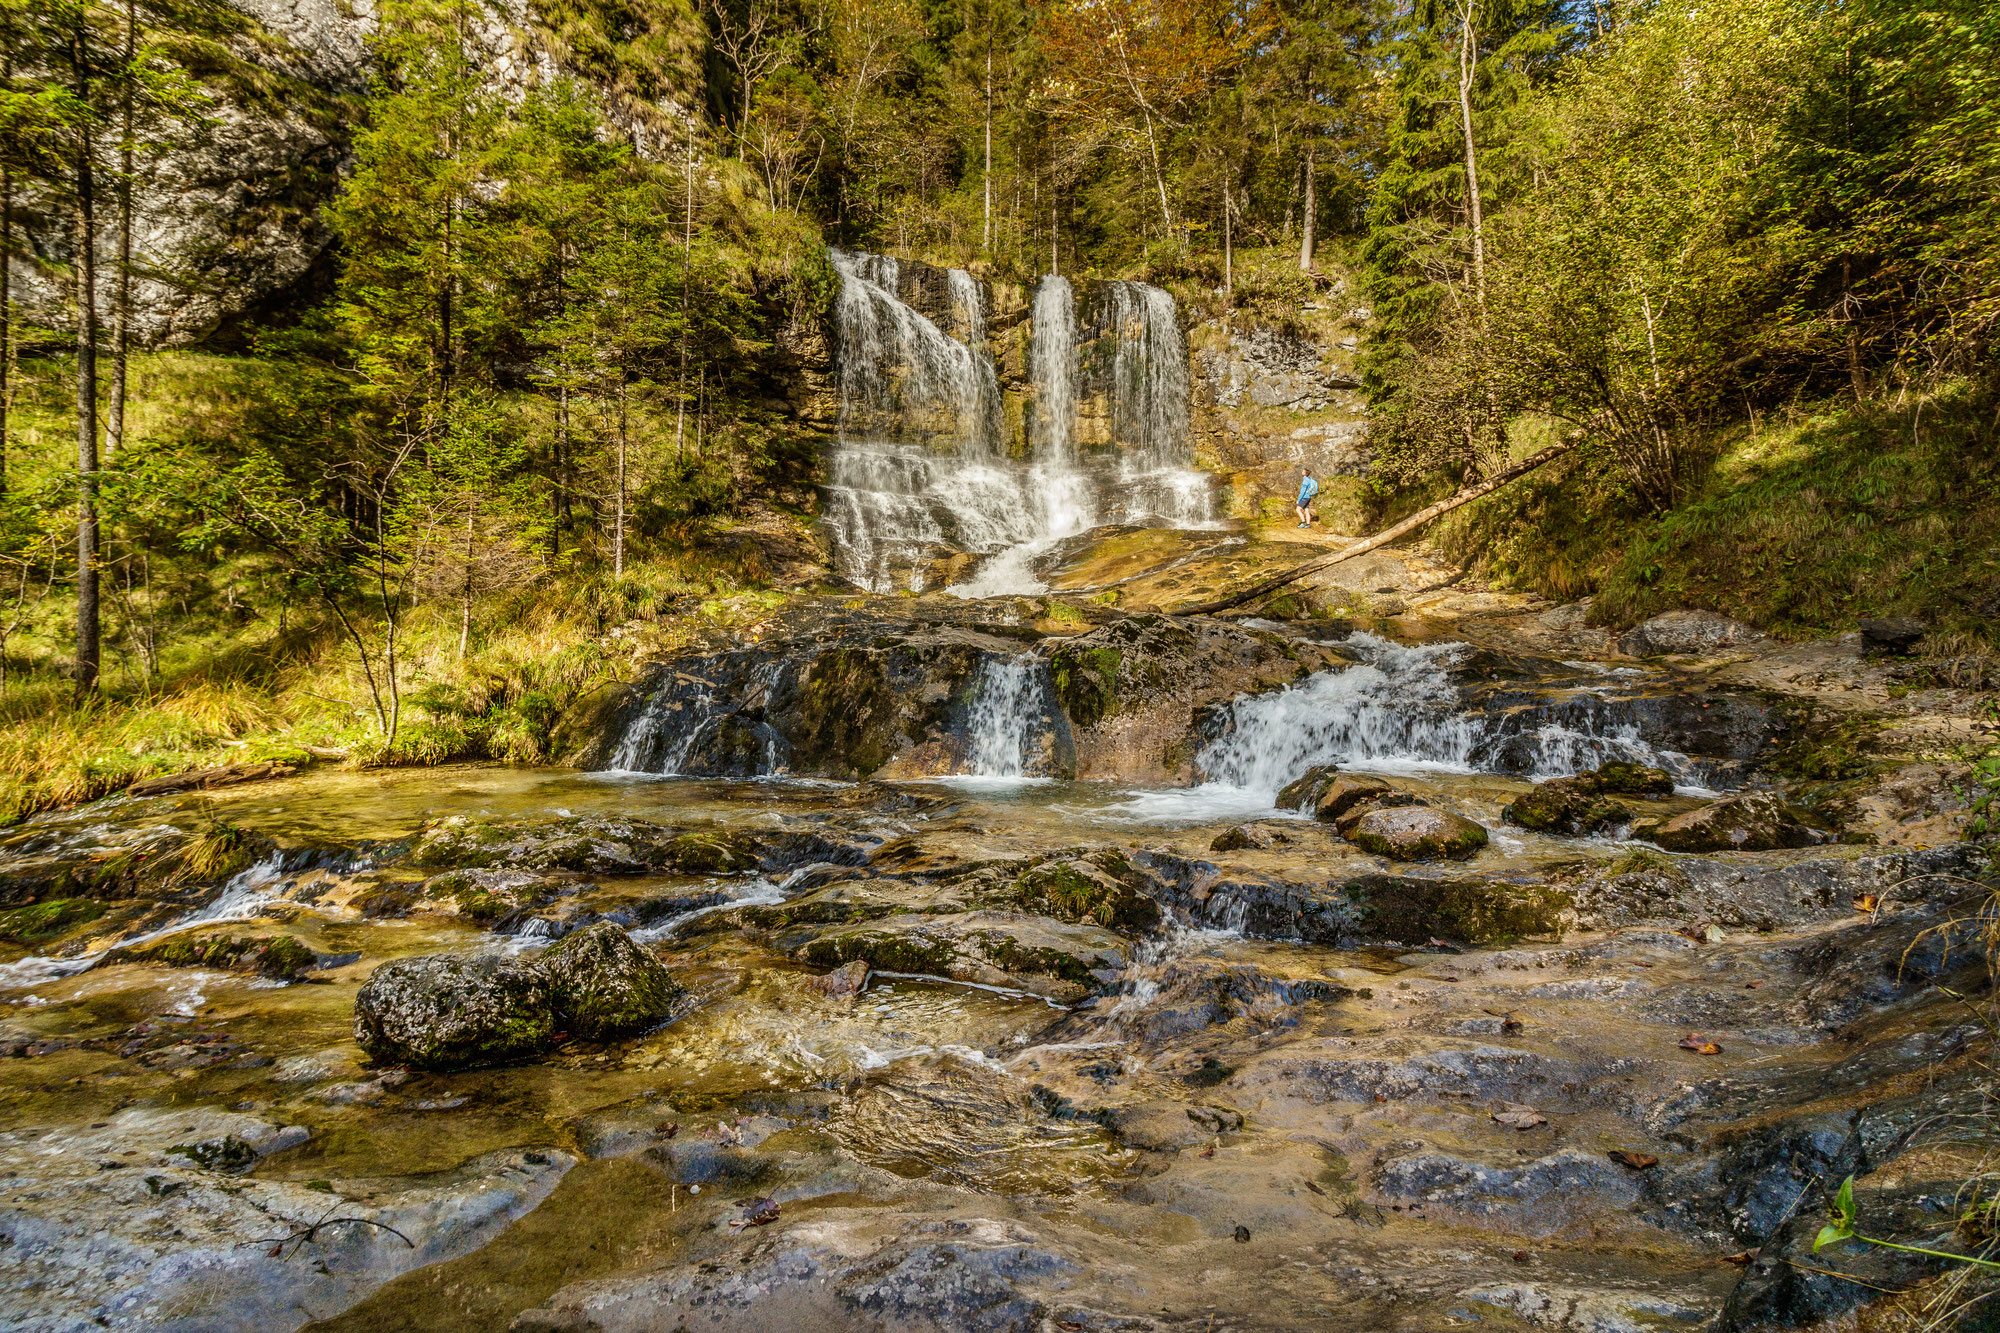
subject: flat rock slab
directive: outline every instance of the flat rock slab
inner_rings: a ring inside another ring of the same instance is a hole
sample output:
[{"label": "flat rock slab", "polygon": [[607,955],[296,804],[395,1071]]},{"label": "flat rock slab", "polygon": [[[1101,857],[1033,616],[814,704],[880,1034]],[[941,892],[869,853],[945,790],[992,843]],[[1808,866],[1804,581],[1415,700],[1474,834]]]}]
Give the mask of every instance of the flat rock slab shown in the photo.
[{"label": "flat rock slab", "polygon": [[1063,1002],[1081,999],[1126,965],[1129,947],[1121,937],[1102,928],[1005,911],[978,911],[935,916],[908,915],[877,920],[861,927],[833,927],[799,949],[800,956],[812,966],[830,969],[860,958],[879,971],[918,974],[1021,990]]},{"label": "flat rock slab", "polygon": [[307,1131],[220,1111],[131,1109],[98,1127],[0,1133],[0,1287],[8,1292],[0,1329],[60,1333],[106,1329],[169,1333],[269,1333],[338,1314],[401,1273],[470,1253],[541,1202],[576,1159],[555,1149],[502,1151],[477,1158],[457,1170],[375,1191],[337,1181],[332,1191],[239,1175],[266,1154],[305,1142]]}]

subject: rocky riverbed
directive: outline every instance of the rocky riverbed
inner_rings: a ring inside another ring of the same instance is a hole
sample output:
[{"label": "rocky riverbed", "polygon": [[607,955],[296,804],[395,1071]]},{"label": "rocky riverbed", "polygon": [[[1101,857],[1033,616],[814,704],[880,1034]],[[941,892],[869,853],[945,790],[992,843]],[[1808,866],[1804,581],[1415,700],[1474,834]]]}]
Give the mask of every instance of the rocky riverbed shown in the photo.
[{"label": "rocky riverbed", "polygon": [[1963,840],[1963,798],[1948,760],[1889,738],[1949,733],[1966,702],[1867,714],[1876,664],[1832,646],[1808,683],[1788,647],[1684,636],[1644,659],[1588,642],[1580,616],[1468,595],[1405,618],[1183,619],[1084,599],[803,601],[756,636],[665,663],[608,710],[594,771],[487,768],[310,773],[256,785],[115,799],[34,820],[0,838],[0,1106],[0,1329],[644,1329],[1703,1329],[1921,1327],[1923,1303],[1979,1297],[1951,1261],[1852,1242],[1812,1252],[1833,1192],[1851,1175],[1862,1233],[1956,1254],[1983,1247],[1960,1187],[1990,1167],[1989,846]]}]

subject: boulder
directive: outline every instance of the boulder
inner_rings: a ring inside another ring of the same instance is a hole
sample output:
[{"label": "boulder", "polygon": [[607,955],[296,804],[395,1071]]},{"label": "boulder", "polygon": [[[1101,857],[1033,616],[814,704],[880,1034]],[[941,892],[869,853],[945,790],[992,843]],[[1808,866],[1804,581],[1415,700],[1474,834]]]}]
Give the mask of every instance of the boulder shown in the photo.
[{"label": "boulder", "polygon": [[1672,776],[1666,770],[1627,761],[1608,761],[1587,775],[1593,790],[1600,793],[1611,793],[1631,795],[1671,795],[1675,785]]},{"label": "boulder", "polygon": [[1269,821],[1235,825],[1213,838],[1210,849],[1217,852],[1245,850],[1268,850],[1296,844],[1300,839],[1284,822]]},{"label": "boulder", "polygon": [[1082,998],[1111,978],[1127,962],[1129,947],[1119,936],[1091,924],[1074,925],[1014,912],[977,911],[934,915],[910,914],[883,919],[861,927],[831,927],[803,946],[797,954],[808,965],[830,969],[859,958],[880,971],[924,975],[1017,989],[1068,1002]]},{"label": "boulder", "polygon": [[1295,809],[1311,813],[1318,820],[1333,821],[1361,801],[1379,798],[1392,792],[1389,785],[1375,778],[1341,773],[1333,766],[1318,766],[1282,789],[1275,800],[1279,809]]},{"label": "boulder", "polygon": [[1084,923],[1136,933],[1149,930],[1159,923],[1161,914],[1157,903],[1140,890],[1146,878],[1133,870],[1124,854],[1113,851],[1044,862],[1018,877],[1006,896],[1027,910],[1068,923]]},{"label": "boulder", "polygon": [[1353,831],[1363,817],[1380,810],[1417,806],[1424,804],[1417,796],[1412,793],[1391,790],[1383,795],[1355,802],[1343,813],[1334,819],[1334,826],[1339,835],[1351,841]]},{"label": "boulder", "polygon": [[1724,799],[1671,818],[1650,832],[1650,840],[1668,851],[1688,853],[1727,851],[1756,851],[1815,846],[1838,841],[1838,833],[1816,815],[1790,803],[1774,793],[1752,793]]},{"label": "boulder", "polygon": [[106,963],[141,962],[174,967],[207,968],[249,973],[287,981],[297,980],[316,967],[326,965],[318,954],[288,934],[269,938],[187,932],[173,935],[157,943],[137,949],[112,949],[106,956]]},{"label": "boulder", "polygon": [[1908,656],[1915,652],[1927,629],[1924,622],[1909,618],[1886,618],[1882,619],[1865,619],[1859,622],[1864,654],[1868,656]]},{"label": "boulder", "polygon": [[356,996],[354,1027],[357,1042],[378,1062],[444,1070],[502,1063],[532,1056],[549,1046],[557,1030],[556,1009],[549,980],[541,966],[495,954],[479,955],[434,955],[395,960],[377,968]]},{"label": "boulder", "polygon": [[1488,843],[1488,834],[1483,826],[1456,814],[1424,806],[1372,810],[1360,818],[1343,836],[1365,851],[1397,860],[1468,859]]},{"label": "boulder", "polygon": [[802,985],[803,989],[826,998],[846,998],[856,996],[865,988],[871,969],[865,960],[855,959],[823,975],[807,979]]},{"label": "boulder", "polygon": [[1640,657],[1664,655],[1705,655],[1740,647],[1762,640],[1765,636],[1753,627],[1714,612],[1691,610],[1669,612],[1649,619],[1625,634],[1618,641],[1619,650],[1629,656]]},{"label": "boulder", "polygon": [[570,933],[537,962],[551,989],[557,1022],[573,1036],[599,1042],[655,1026],[670,1016],[683,991],[666,968],[616,924],[601,921]]},{"label": "boulder", "polygon": [[1606,826],[1625,822],[1631,818],[1631,811],[1618,803],[1598,795],[1594,784],[1587,778],[1553,779],[1538,785],[1505,807],[1502,817],[1509,822],[1533,830],[1576,836],[1588,835]]}]

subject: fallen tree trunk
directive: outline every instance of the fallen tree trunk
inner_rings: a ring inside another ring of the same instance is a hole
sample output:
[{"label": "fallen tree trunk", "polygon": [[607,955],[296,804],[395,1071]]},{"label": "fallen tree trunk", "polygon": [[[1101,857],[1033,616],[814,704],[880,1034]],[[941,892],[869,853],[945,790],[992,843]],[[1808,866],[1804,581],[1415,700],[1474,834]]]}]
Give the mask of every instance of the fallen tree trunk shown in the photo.
[{"label": "fallen tree trunk", "polygon": [[1176,611],[1178,615],[1210,614],[1237,606],[1285,586],[1301,578],[1384,546],[1442,515],[1482,497],[1576,447],[1583,438],[1579,434],[1508,467],[1446,499],[1425,508],[1382,531],[1338,553],[1310,561],[1283,574],[1228,597]]}]

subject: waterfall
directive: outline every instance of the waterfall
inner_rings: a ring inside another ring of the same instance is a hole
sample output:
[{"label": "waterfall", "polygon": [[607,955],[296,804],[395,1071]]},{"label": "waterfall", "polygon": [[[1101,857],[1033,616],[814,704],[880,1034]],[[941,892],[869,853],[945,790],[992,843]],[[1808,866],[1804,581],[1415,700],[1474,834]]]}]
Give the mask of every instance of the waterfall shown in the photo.
[{"label": "waterfall", "polygon": [[972,579],[948,590],[967,597],[1043,592],[1032,565],[1057,542],[1106,520],[1200,526],[1211,520],[1207,479],[1190,467],[1187,355],[1171,294],[1143,283],[1109,282],[1095,304],[1093,326],[1115,332],[1109,390],[1118,457],[1081,460],[1076,439],[1079,345],[1075,292],[1067,279],[1051,274],[1040,280],[1032,304],[1028,368],[1035,393],[1028,424],[1032,459],[1025,467],[1007,457],[1005,416],[996,368],[987,344],[987,315],[982,285],[965,269],[946,270],[939,324],[902,299],[937,300],[936,284],[889,257],[833,250],[831,258],[842,284],[835,311],[841,400],[838,437],[830,455],[823,513],[840,575],[869,591],[924,590],[941,559],[959,551],[988,557]]},{"label": "waterfall", "polygon": [[841,575],[872,591],[889,591],[899,583],[921,590],[926,563],[953,546],[987,553],[1022,540],[1031,532],[1032,520],[1020,484],[1001,463],[1002,409],[996,370],[984,344],[985,314],[979,284],[961,269],[947,274],[954,320],[965,340],[954,339],[898,297],[900,265],[894,258],[832,251],[842,286],[837,311],[841,400],[838,441],[831,455],[825,513]]},{"label": "waterfall", "polygon": [[1221,732],[1197,756],[1197,767],[1210,782],[1269,797],[1313,766],[1331,764],[1373,772],[1507,772],[1530,777],[1566,776],[1614,759],[1662,767],[1687,784],[1703,776],[1697,763],[1678,753],[1656,750],[1643,740],[1636,724],[1599,699],[1557,700],[1540,707],[1468,711],[1448,670],[1463,644],[1404,646],[1358,632],[1344,644],[1364,660],[1348,668],[1317,673],[1281,691],[1237,700],[1227,711]]},{"label": "waterfall", "polygon": [[1037,390],[1035,455],[1048,463],[1068,462],[1073,456],[1075,343],[1074,297],[1070,283],[1058,275],[1043,276],[1033,304],[1030,373]]},{"label": "waterfall", "polygon": [[1099,322],[1108,325],[1117,339],[1111,372],[1112,431],[1124,449],[1119,470],[1118,498],[1128,523],[1156,519],[1176,527],[1198,527],[1213,520],[1210,488],[1205,475],[1193,469],[1190,433],[1188,356],[1172,295],[1158,287],[1136,282],[1107,282],[1099,301]]},{"label": "waterfall", "polygon": [[1037,661],[1031,657],[987,658],[982,664],[968,720],[967,762],[971,775],[998,778],[1027,777],[1030,765],[1029,745],[1042,721],[1043,701]]}]

